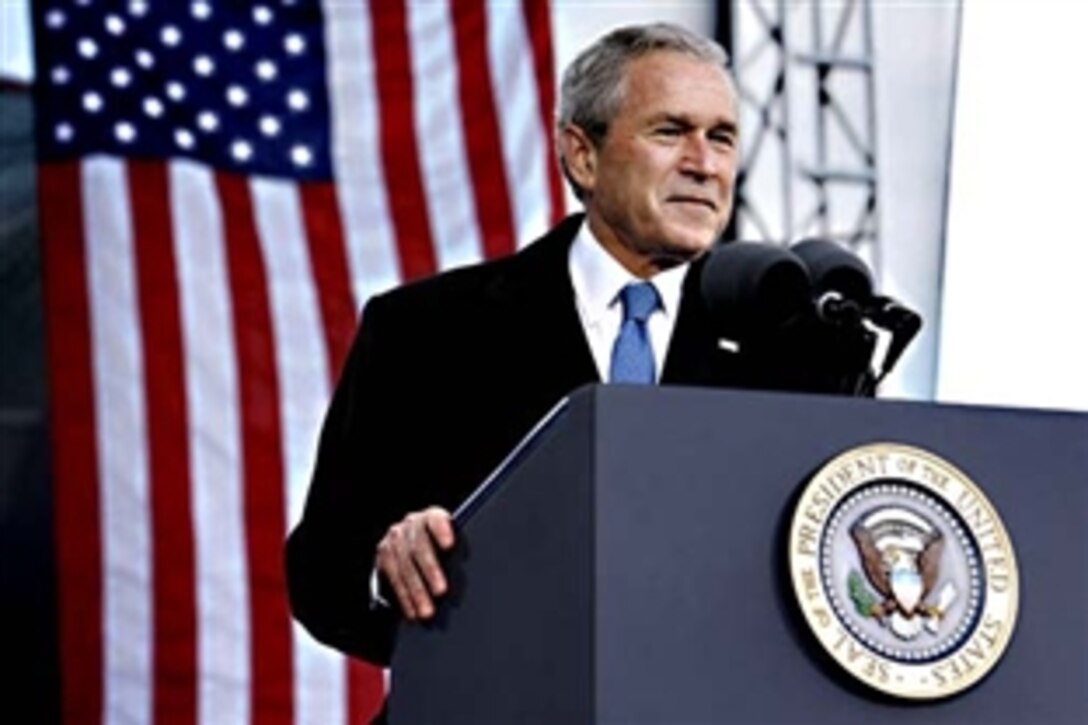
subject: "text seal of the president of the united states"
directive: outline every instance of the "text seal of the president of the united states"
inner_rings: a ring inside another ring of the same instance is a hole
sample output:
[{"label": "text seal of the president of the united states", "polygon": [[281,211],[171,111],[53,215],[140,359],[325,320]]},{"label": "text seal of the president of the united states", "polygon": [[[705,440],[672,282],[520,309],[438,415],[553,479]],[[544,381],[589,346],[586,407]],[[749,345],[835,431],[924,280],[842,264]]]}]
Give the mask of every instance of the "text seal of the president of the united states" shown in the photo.
[{"label": "text seal of the president of the united states", "polygon": [[826,651],[855,678],[876,689],[903,698],[927,699],[949,696],[973,685],[992,669],[1007,647],[1015,625],[1018,603],[1018,574],[1012,543],[997,513],[979,487],[954,465],[927,451],[899,444],[875,443],[847,450],[823,466],[803,489],[792,520],[789,543],[789,564],[793,587],[805,619]]}]

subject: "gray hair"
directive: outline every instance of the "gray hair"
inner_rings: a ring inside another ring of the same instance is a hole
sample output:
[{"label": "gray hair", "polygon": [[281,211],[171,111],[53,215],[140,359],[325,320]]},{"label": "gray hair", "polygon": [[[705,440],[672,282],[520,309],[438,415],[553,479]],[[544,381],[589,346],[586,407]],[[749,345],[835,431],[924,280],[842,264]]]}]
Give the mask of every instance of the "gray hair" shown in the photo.
[{"label": "gray hair", "polygon": [[599,145],[607,132],[608,126],[618,111],[623,99],[626,65],[632,60],[655,51],[674,51],[722,67],[728,64],[728,55],[721,45],[714,41],[677,25],[665,23],[620,27],[603,36],[577,56],[567,68],[562,79],[560,104],[557,121],[557,131],[561,132],[568,124],[574,124],[583,129],[594,145]]},{"label": "gray hair", "polygon": [[[557,138],[567,126],[572,124],[581,128],[594,146],[599,147],[623,101],[626,64],[635,59],[655,51],[673,51],[724,68],[728,65],[728,54],[719,43],[677,25],[660,23],[620,27],[603,36],[579,54],[569,65],[563,75],[556,129]],[[583,191],[570,174],[560,149],[559,158],[560,166],[576,197],[583,200]]]}]

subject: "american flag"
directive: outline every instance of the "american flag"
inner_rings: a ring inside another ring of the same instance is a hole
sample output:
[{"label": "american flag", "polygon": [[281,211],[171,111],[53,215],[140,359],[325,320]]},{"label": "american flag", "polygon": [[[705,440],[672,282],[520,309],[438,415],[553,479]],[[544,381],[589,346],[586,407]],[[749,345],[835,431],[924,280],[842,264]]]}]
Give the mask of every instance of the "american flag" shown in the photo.
[{"label": "american flag", "polygon": [[54,463],[63,718],[70,722],[361,722],[379,707],[383,673],[318,645],[288,616],[282,561],[284,535],[301,513],[320,421],[362,304],[374,292],[439,269],[511,252],[563,215],[562,189],[550,140],[555,84],[547,2],[469,0],[268,0],[241,3],[222,0],[42,0],[34,6],[37,120]]}]

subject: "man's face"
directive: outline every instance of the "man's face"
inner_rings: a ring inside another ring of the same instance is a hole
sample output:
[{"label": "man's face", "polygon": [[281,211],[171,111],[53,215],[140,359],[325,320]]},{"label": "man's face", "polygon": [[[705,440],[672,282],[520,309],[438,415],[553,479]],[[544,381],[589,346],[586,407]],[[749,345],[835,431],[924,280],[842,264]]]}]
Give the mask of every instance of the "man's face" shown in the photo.
[{"label": "man's face", "polygon": [[733,88],[724,69],[679,53],[662,50],[640,57],[628,64],[622,103],[599,147],[583,144],[582,154],[574,154],[575,178],[586,191],[585,203],[591,228],[604,245],[631,270],[643,276],[691,259],[709,247],[724,229],[732,210],[734,183],[738,160],[736,103]]}]

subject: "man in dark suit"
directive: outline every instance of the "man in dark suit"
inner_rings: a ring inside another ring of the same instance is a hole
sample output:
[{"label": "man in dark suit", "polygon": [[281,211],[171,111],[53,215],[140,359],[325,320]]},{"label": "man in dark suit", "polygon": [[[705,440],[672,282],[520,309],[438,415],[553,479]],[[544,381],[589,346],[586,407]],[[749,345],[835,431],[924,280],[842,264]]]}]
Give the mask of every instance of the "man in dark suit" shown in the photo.
[{"label": "man in dark suit", "polygon": [[[373,298],[365,308],[360,330],[326,418],[312,484],[303,519],[290,538],[286,557],[293,613],[319,640],[375,663],[389,662],[395,621],[428,619],[448,584],[435,552],[452,547],[455,537],[449,515],[556,402],[583,384],[624,380],[668,384],[798,387],[770,377],[741,351],[722,349],[698,289],[699,258],[722,232],[731,214],[737,163],[737,95],[718,44],[671,25],[620,28],[579,55],[564,76],[557,139],[564,172],[586,209],[512,257],[446,273]],[[628,291],[637,287],[647,309],[638,314]],[[379,597],[379,577],[391,602]]]}]

